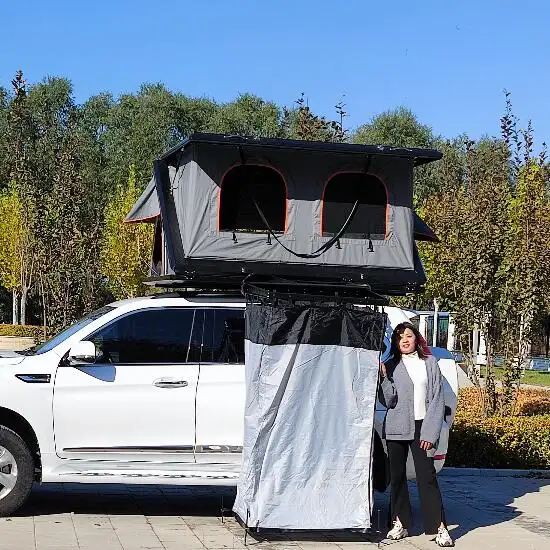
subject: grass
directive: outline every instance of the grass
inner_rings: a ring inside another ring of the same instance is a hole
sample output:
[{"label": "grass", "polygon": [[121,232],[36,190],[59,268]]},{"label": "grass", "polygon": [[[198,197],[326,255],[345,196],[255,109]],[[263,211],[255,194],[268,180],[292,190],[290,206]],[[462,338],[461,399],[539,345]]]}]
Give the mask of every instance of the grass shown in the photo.
[{"label": "grass", "polygon": [[[521,382],[525,384],[533,385],[550,387],[550,372],[545,372],[526,370],[524,375],[521,379]],[[496,379],[501,380],[503,376],[503,369],[495,366],[494,370]],[[485,369],[483,366],[481,369],[481,376],[485,377]]]}]

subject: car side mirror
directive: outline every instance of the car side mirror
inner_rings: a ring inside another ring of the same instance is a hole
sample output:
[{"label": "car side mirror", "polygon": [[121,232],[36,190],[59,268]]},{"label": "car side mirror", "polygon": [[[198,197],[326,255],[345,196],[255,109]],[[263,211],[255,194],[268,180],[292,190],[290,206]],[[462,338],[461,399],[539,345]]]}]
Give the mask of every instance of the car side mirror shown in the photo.
[{"label": "car side mirror", "polygon": [[74,344],[70,350],[68,356],[68,360],[69,364],[88,363],[95,363],[97,356],[97,352],[96,347],[94,343],[90,341],[81,341]]}]

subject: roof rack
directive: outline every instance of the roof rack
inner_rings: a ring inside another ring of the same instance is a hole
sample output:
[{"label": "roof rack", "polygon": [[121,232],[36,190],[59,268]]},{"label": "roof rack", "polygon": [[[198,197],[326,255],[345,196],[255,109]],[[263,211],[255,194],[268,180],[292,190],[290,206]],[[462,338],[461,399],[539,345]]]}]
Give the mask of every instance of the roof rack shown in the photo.
[{"label": "roof rack", "polygon": [[220,290],[210,289],[182,289],[180,290],[169,290],[165,292],[157,293],[150,295],[150,299],[158,299],[171,297],[180,298],[189,298],[201,296],[202,297],[214,297],[218,296],[225,297],[238,297],[242,299],[242,293],[236,289],[228,290],[218,289]]},{"label": "roof rack", "polygon": [[242,292],[248,300],[257,300],[264,302],[287,300],[293,302],[305,301],[309,302],[366,304],[371,305],[388,305],[388,299],[372,290],[368,284],[344,283],[331,283],[311,281],[299,281],[284,279],[251,278],[243,281]]}]

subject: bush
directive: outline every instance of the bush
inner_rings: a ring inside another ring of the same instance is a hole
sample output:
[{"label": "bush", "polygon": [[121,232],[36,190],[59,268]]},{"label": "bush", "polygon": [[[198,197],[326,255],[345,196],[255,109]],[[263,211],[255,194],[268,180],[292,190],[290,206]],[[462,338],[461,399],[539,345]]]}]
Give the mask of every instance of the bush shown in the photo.
[{"label": "bush", "polygon": [[0,336],[26,337],[30,337],[38,340],[43,338],[44,330],[43,326],[26,325],[22,325],[0,324]]},{"label": "bush", "polygon": [[497,416],[485,419],[469,414],[457,415],[452,428],[449,443],[448,458],[446,462],[448,466],[491,468],[550,468],[550,415],[501,417]]},{"label": "bush", "polygon": [[521,396],[519,397],[514,411],[516,415],[523,416],[546,415],[550,415],[550,391],[545,391],[546,395],[544,396]]},{"label": "bush", "polygon": [[[526,388],[521,388],[514,407],[514,416],[518,415],[522,416],[543,415],[550,414],[550,390]],[[457,415],[471,415],[483,417],[483,410],[481,402],[483,391],[476,388],[462,388],[459,393],[457,411]]]},{"label": "bush", "polygon": [[541,389],[520,389],[513,415],[484,418],[481,405],[482,391],[476,388],[466,388],[459,391],[457,413],[451,431],[446,466],[490,468],[550,468],[550,391]]}]

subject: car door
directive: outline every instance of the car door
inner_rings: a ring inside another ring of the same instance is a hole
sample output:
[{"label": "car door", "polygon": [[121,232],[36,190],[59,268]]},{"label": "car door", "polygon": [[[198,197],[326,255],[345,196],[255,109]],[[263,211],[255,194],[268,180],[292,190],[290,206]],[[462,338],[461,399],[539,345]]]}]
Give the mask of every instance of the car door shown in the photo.
[{"label": "car door", "polygon": [[175,462],[194,462],[195,400],[204,313],[193,308],[166,307],[141,309],[123,314],[83,339],[95,342],[100,355],[95,363],[72,366],[62,361],[56,372],[53,407],[56,453],[63,458],[91,458],[105,460],[149,460]]},{"label": "car door", "polygon": [[210,308],[205,310],[203,338],[197,394],[197,412],[196,461],[204,463],[215,463],[240,464],[244,433],[245,379],[244,350],[244,308]]}]

